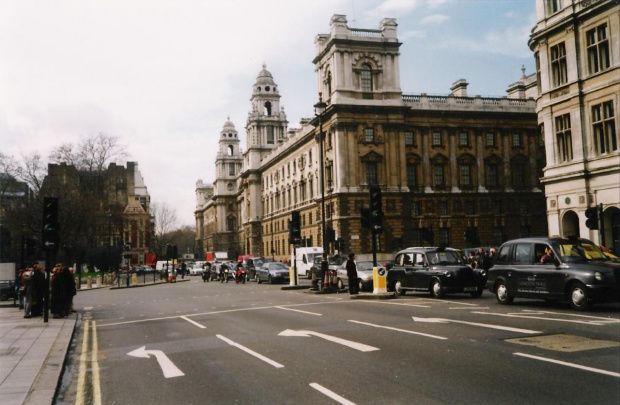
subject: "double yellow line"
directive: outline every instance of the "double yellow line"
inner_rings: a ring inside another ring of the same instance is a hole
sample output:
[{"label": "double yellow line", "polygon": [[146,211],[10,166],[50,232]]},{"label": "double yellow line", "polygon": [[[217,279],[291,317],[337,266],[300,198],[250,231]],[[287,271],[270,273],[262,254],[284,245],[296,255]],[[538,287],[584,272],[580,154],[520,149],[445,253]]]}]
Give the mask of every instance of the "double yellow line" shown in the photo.
[{"label": "double yellow line", "polygon": [[[101,405],[101,393],[99,369],[97,356],[98,352],[98,348],[96,322],[87,320],[84,323],[84,333],[81,352],[80,356],[78,382],[76,397],[76,405],[81,405],[85,404],[88,391],[91,391],[92,397],[88,404]],[[91,386],[87,388],[87,379],[86,370],[89,365],[91,370],[90,381]],[[90,355],[89,361],[89,352],[88,348],[91,328],[92,328],[92,339]]]}]

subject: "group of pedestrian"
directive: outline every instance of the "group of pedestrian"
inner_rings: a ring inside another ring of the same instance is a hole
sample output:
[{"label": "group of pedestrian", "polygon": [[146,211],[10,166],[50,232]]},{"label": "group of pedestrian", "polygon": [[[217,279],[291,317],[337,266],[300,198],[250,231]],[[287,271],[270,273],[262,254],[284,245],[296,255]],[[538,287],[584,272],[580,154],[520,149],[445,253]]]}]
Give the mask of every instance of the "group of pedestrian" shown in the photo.
[{"label": "group of pedestrian", "polygon": [[473,268],[479,268],[488,271],[492,266],[495,259],[496,252],[496,248],[491,248],[487,251],[480,247],[475,255],[474,252],[470,252],[468,257],[469,263]]},{"label": "group of pedestrian", "polygon": [[[20,309],[24,309],[24,318],[38,317],[43,315],[43,310],[46,297],[46,276],[42,267],[37,261],[30,267],[19,271],[20,286],[19,291],[19,301]],[[50,310],[54,318],[62,318],[68,316],[72,311],[73,298],[77,292],[71,268],[65,267],[59,263],[54,268],[51,275]]]}]

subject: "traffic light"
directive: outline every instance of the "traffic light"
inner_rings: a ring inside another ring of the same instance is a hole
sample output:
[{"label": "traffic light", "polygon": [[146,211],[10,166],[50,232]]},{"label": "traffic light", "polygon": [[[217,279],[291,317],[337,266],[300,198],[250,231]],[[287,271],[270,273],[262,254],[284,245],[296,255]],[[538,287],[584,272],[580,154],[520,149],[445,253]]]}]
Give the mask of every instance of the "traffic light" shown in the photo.
[{"label": "traffic light", "polygon": [[373,233],[382,233],[383,219],[384,214],[382,210],[382,195],[380,187],[376,186],[370,186],[370,200],[371,222],[371,228]]},{"label": "traffic light", "polygon": [[585,215],[587,219],[585,223],[586,227],[592,230],[597,230],[598,228],[598,208],[596,207],[591,207],[587,209],[586,208]]},{"label": "traffic light", "polygon": [[58,203],[58,198],[46,197],[44,198],[43,215],[42,244],[44,249],[48,251],[56,251],[58,247],[59,239]]},{"label": "traffic light", "polygon": [[369,207],[362,207],[361,210],[361,224],[362,228],[371,228],[371,212]]},{"label": "traffic light", "polygon": [[300,213],[297,209],[291,212],[291,220],[289,223],[290,228],[289,231],[289,244],[299,244],[301,241],[301,220]]}]

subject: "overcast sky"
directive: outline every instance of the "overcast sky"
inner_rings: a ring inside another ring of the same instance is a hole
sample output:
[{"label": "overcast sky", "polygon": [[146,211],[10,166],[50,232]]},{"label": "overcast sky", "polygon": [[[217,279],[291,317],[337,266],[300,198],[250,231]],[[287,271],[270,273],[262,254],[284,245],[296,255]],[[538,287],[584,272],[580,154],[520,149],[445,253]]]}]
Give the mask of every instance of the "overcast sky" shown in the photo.
[{"label": "overcast sky", "polygon": [[195,183],[199,179],[212,184],[219,134],[228,116],[234,122],[245,151],[245,127],[252,87],[264,62],[274,78],[291,128],[298,127],[301,118],[313,116],[313,104],[318,100],[313,62],[316,34],[330,32],[329,19],[335,14],[347,15],[349,27],[378,29],[382,17],[397,18],[400,47],[401,88],[405,94],[449,94],[452,83],[464,77],[469,83],[469,95],[504,96],[509,85],[519,80],[523,64],[528,75],[534,70],[533,56],[526,43],[535,21],[534,0],[175,0],[64,1],[0,0],[0,152],[17,157],[37,152],[46,158],[52,149],[64,143],[77,143],[84,137],[102,132],[119,138],[129,154],[128,161],[137,161],[153,203],[165,203],[176,210],[179,225],[194,225]]}]

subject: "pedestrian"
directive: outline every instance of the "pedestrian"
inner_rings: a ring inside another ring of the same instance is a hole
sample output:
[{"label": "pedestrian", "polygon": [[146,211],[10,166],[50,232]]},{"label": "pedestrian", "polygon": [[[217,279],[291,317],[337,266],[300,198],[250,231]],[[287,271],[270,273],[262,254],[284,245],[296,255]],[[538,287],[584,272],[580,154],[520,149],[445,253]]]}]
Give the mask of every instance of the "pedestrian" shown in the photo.
[{"label": "pedestrian", "polygon": [[62,274],[63,285],[64,293],[65,293],[64,300],[63,314],[66,318],[73,310],[73,298],[76,294],[76,289],[73,274],[73,269],[65,267]]},{"label": "pedestrian", "polygon": [[53,269],[51,277],[51,291],[50,310],[52,314],[54,319],[63,318],[65,295],[62,271],[63,271],[62,264],[57,264]]},{"label": "pedestrian", "polygon": [[33,273],[31,278],[32,296],[32,316],[35,317],[42,316],[43,312],[43,308],[45,297],[46,278],[41,267],[38,262],[33,265]]},{"label": "pedestrian", "polygon": [[469,263],[474,269],[478,267],[478,264],[476,260],[476,257],[473,251],[470,251],[468,257]]},{"label": "pedestrian", "polygon": [[348,284],[349,290],[350,295],[355,295],[359,293],[358,288],[359,285],[354,253],[350,253],[349,258],[346,263],[346,268],[348,280]]},{"label": "pedestrian", "polygon": [[19,302],[19,309],[24,309],[24,297],[23,276],[25,272],[25,270],[24,269],[20,269],[16,281],[15,285],[17,292],[16,296],[17,295]]},{"label": "pedestrian", "polygon": [[32,295],[33,290],[32,283],[32,276],[34,271],[33,268],[28,268],[24,273],[22,279],[23,290],[24,304],[24,318],[32,318]]}]

